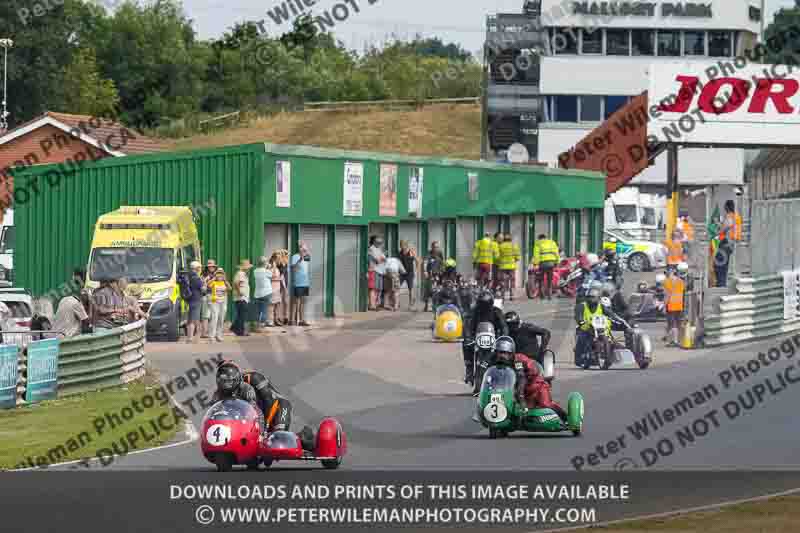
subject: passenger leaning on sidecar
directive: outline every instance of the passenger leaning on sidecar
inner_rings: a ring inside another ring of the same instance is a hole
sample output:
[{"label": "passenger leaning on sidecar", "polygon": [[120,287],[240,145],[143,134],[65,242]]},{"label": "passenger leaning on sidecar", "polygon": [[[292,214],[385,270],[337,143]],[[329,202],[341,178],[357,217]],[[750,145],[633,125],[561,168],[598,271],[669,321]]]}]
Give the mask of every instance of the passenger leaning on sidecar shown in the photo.
[{"label": "passenger leaning on sidecar", "polygon": [[[626,332],[630,328],[611,310],[611,302],[606,298],[602,298],[602,284],[594,284],[589,291],[585,301],[577,304],[576,303],[574,317],[578,326],[576,333],[575,364],[580,367],[583,359],[591,349],[593,337],[592,320],[595,316],[605,316],[608,320],[608,328],[607,333],[610,337],[612,328]],[[606,300],[605,306],[601,300]]]},{"label": "passenger leaning on sidecar", "polygon": [[538,365],[534,360],[521,353],[516,353],[516,345],[511,337],[499,337],[495,344],[496,361],[498,365],[507,365],[515,369],[516,377],[516,393],[518,400],[530,409],[539,408],[549,408],[556,412],[563,421],[567,422],[567,413],[562,407],[552,400],[550,385],[545,380],[542,376]]},{"label": "passenger leaning on sidecar", "polygon": [[[233,398],[244,400],[256,407],[265,415],[265,427],[268,432],[279,431],[289,431],[292,413],[292,407],[289,401],[279,394],[267,377],[257,371],[242,372],[238,365],[232,361],[223,361],[218,365],[216,377],[217,388],[212,397],[211,401],[215,403],[224,399]],[[313,430],[306,425],[299,433],[303,449],[310,451],[315,450],[315,438]]]}]

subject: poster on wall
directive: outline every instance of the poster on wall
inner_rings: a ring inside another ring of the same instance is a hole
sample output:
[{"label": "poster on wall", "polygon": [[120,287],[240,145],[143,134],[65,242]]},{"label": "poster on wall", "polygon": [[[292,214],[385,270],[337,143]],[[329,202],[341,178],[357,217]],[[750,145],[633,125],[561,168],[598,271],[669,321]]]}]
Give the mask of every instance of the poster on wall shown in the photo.
[{"label": "poster on wall", "polygon": [[478,201],[478,193],[479,187],[478,174],[471,171],[468,175],[468,185],[469,201]]},{"label": "poster on wall", "polygon": [[397,176],[398,166],[389,164],[380,164],[380,193],[379,216],[396,216],[397,212],[396,208],[397,198]]},{"label": "poster on wall", "polygon": [[408,206],[409,216],[415,218],[421,218],[422,214],[423,185],[424,181],[423,168],[419,167],[412,167],[410,170],[409,181]]},{"label": "poster on wall", "polygon": [[18,375],[18,347],[15,345],[0,345],[0,409],[7,408],[12,408],[16,406],[16,402]]},{"label": "poster on wall", "polygon": [[276,207],[289,208],[291,204],[290,190],[291,176],[291,165],[289,161],[276,161]]},{"label": "poster on wall", "polygon": [[343,216],[353,216],[358,217],[362,216],[363,171],[363,164],[347,162],[345,163],[344,182],[344,191]]}]

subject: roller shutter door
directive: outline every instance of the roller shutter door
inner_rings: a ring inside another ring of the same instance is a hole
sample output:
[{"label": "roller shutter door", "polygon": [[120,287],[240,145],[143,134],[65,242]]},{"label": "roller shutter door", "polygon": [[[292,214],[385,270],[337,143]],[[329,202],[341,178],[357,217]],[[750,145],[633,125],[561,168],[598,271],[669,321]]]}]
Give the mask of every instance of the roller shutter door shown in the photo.
[{"label": "roller shutter door", "polygon": [[[428,223],[428,238],[429,248],[434,241],[438,241],[443,250],[446,250],[446,237],[445,233],[446,229],[446,220],[430,220]],[[428,250],[421,251],[423,257],[427,255]]]},{"label": "roller shutter door", "polygon": [[526,255],[525,251],[526,243],[526,223],[527,217],[523,215],[512,215],[510,221],[510,231],[512,236],[513,242],[519,246],[520,254],[520,261],[517,266],[515,281],[515,287],[522,287],[527,271],[525,263],[525,259]]},{"label": "roller shutter door", "polygon": [[310,295],[307,299],[305,312],[306,320],[311,321],[319,320],[324,317],[324,308],[326,287],[325,282],[325,272],[327,263],[326,250],[326,230],[324,225],[301,225],[300,230],[300,239],[306,242],[310,247],[312,258],[310,269],[310,278],[311,284]]},{"label": "roller shutter door", "polygon": [[534,234],[532,237],[532,242],[536,240],[540,234],[545,234],[548,238],[552,238],[551,217],[550,213],[536,213],[534,217]]},{"label": "roller shutter door", "polygon": [[274,251],[281,249],[289,249],[288,224],[265,224],[264,237],[264,248],[263,255],[269,258]]},{"label": "roller shutter door", "polygon": [[360,278],[359,274],[360,228],[356,227],[340,226],[336,228],[335,241],[336,248],[334,290],[335,297],[333,308],[336,316],[346,313],[352,313],[358,310]]},{"label": "roller shutter door", "polygon": [[456,258],[458,271],[464,276],[469,278],[474,276],[472,264],[472,253],[475,242],[475,230],[476,226],[474,218],[458,218],[456,225]]},{"label": "roller shutter door", "polygon": [[584,209],[580,211],[581,221],[581,228],[580,251],[587,252],[592,248],[592,243],[590,243],[590,229],[591,223],[589,211],[588,209]]},{"label": "roller shutter door", "polygon": [[484,233],[489,232],[491,236],[494,236],[497,232],[502,230],[501,225],[501,217],[493,215],[491,216],[486,216],[484,224]]}]

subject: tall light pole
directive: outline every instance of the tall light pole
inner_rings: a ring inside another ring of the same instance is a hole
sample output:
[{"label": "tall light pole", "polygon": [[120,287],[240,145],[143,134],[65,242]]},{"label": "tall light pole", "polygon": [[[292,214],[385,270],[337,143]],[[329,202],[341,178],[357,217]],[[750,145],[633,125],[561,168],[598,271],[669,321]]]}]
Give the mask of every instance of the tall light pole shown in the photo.
[{"label": "tall light pole", "polygon": [[7,110],[7,57],[9,48],[13,47],[13,41],[10,39],[0,39],[0,45],[4,50],[4,65],[3,88],[3,96],[2,105],[3,109],[0,115],[0,131],[5,132],[7,129],[7,118],[9,114]]}]

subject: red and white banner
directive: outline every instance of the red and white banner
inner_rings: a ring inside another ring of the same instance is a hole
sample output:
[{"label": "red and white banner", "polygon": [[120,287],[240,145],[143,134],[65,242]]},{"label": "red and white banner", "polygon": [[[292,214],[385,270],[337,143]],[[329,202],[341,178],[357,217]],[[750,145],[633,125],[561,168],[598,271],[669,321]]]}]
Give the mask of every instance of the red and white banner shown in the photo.
[{"label": "red and white banner", "polygon": [[792,66],[749,64],[738,68],[734,63],[720,62],[701,62],[660,64],[650,66],[650,87],[648,93],[649,122],[648,135],[650,141],[696,144],[782,146],[800,143],[798,135],[800,124],[800,72],[794,72]]}]

